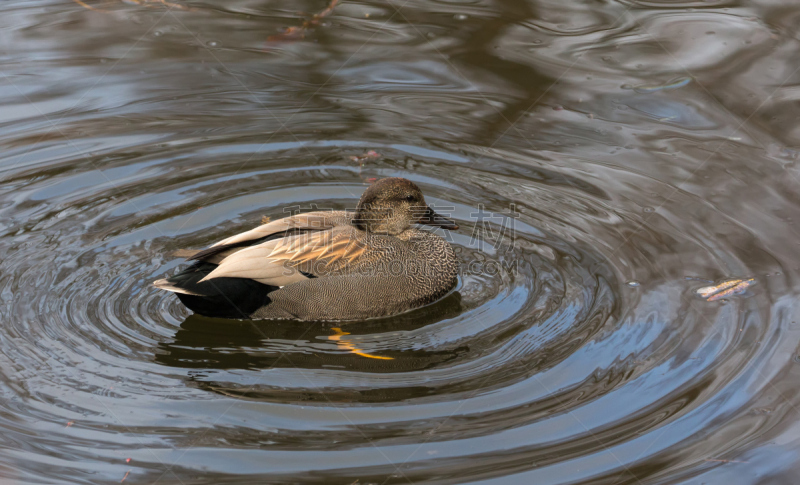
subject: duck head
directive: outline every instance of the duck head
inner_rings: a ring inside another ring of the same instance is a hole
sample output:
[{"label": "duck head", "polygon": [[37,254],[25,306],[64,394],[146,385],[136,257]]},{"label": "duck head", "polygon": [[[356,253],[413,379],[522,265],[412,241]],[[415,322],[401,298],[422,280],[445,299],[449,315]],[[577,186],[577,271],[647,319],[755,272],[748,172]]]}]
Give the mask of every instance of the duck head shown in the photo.
[{"label": "duck head", "polygon": [[409,228],[413,224],[422,224],[454,230],[459,228],[455,222],[438,214],[427,205],[419,188],[412,182],[403,178],[384,178],[371,185],[363,194],[359,202],[353,224],[360,229],[368,232],[391,235],[397,235]]}]

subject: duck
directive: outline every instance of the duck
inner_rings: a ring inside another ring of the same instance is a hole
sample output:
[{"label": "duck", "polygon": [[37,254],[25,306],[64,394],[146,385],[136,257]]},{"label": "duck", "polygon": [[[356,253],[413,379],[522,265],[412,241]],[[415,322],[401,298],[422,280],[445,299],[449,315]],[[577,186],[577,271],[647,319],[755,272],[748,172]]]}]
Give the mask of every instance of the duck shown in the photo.
[{"label": "duck", "polygon": [[152,283],[156,288],[174,293],[186,307],[195,313],[209,317],[262,320],[333,321],[351,321],[395,315],[435,302],[450,292],[457,284],[458,265],[456,255],[450,243],[440,235],[421,229],[418,225],[434,226],[447,230],[457,230],[458,226],[454,221],[437,213],[427,204],[419,187],[406,178],[392,177],[378,180],[363,192],[355,211],[313,211],[275,220],[222,240],[203,250],[182,251],[192,265],[176,274]]}]

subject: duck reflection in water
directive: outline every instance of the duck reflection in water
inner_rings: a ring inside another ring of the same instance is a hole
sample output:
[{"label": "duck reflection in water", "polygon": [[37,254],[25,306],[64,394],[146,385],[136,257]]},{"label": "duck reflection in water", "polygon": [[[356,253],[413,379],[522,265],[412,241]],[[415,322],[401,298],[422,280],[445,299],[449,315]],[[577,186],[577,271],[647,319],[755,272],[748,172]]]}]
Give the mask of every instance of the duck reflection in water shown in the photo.
[{"label": "duck reflection in water", "polygon": [[[468,350],[464,348],[441,350],[408,350],[408,333],[457,316],[462,312],[461,294],[453,292],[434,304],[392,317],[347,323],[337,322],[305,322],[233,320],[212,318],[194,314],[186,318],[171,341],[159,343],[155,358],[156,363],[168,366],[195,369],[189,375],[200,387],[226,394],[242,393],[241,385],[221,381],[233,375],[236,370],[263,370],[277,368],[324,369],[379,373],[408,372],[431,368],[454,359]],[[249,397],[258,394],[265,398],[276,398],[275,392],[285,397],[286,391],[261,387],[258,391],[246,390]]]}]

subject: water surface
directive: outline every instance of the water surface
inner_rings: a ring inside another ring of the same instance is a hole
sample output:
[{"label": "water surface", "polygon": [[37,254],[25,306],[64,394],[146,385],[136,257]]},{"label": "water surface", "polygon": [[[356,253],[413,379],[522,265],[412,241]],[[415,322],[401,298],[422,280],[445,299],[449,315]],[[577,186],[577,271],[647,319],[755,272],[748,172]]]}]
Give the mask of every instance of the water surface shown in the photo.
[{"label": "water surface", "polygon": [[[3,2],[0,59],[0,250],[0,476],[4,483],[242,483],[397,484],[410,483],[661,484],[682,483],[791,484],[800,480],[798,272],[798,100],[800,6],[781,1],[580,1],[520,0],[342,2],[324,16],[325,0],[202,2],[25,0]],[[397,317],[343,324],[225,321],[191,315],[174,296],[149,285],[186,264],[173,251],[206,246],[292,208],[352,208],[372,178],[405,176],[421,186],[429,202],[448,208],[462,228],[449,234],[463,264],[457,290],[435,304]],[[712,303],[696,296],[695,289],[729,278],[755,278],[748,292]]]}]

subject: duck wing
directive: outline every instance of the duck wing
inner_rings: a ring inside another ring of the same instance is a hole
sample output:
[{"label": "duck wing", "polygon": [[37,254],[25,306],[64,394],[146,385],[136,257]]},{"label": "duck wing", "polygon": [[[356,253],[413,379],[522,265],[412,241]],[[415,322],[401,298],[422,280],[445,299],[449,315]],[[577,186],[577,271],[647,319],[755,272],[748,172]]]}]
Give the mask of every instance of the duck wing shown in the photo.
[{"label": "duck wing", "polygon": [[251,279],[263,284],[280,287],[294,283],[307,280],[309,276],[323,276],[333,268],[340,268],[345,265],[357,263],[358,259],[364,255],[367,246],[359,235],[359,231],[351,226],[338,226],[331,229],[290,235],[271,240],[239,250],[223,259],[216,268],[201,280],[201,282],[223,277]]},{"label": "duck wing", "polygon": [[203,261],[218,264],[226,258],[246,247],[290,236],[331,229],[337,226],[349,225],[352,216],[345,211],[316,211],[292,216],[267,223],[245,232],[233,236],[218,242],[206,249],[194,252],[190,251],[185,251],[180,254],[188,256],[188,260]]}]

